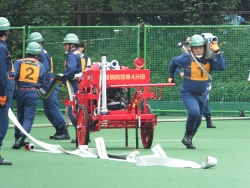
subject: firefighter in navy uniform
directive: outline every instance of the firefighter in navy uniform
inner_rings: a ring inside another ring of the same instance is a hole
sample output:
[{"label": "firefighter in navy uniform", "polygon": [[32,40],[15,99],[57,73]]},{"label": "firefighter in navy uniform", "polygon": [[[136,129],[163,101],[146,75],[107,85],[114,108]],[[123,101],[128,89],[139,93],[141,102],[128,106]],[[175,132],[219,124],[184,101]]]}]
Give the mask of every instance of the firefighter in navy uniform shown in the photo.
[{"label": "firefighter in navy uniform", "polygon": [[[22,59],[19,59],[14,62],[15,74],[15,78],[17,87],[16,92],[16,98],[17,112],[18,120],[26,132],[29,133],[31,130],[35,115],[38,103],[38,97],[37,88],[43,87],[46,77],[46,71],[44,65],[39,62],[38,60],[42,50],[40,46],[37,42],[32,42],[27,45],[26,52],[26,58]],[[25,139],[26,137],[24,133],[20,131],[16,126],[15,129],[15,142],[12,148],[15,149],[19,149],[26,144]]]},{"label": "firefighter in navy uniform", "polygon": [[[65,53],[67,56],[65,65],[65,69],[62,76],[61,81],[63,85],[66,85],[66,80],[70,80],[69,81],[72,85],[73,89],[75,93],[78,92],[78,81],[77,79],[73,79],[75,78],[75,74],[78,74],[82,72],[81,60],[80,55],[81,55],[79,51],[78,52],[79,40],[78,36],[72,33],[70,33],[65,36],[63,41],[64,47]],[[76,123],[77,125],[76,118],[73,113],[71,104],[69,107],[68,105],[68,115],[71,121],[73,126],[76,128]],[[77,100],[76,102],[76,109],[77,107]]]},{"label": "firefighter in navy uniform", "polygon": [[[50,139],[62,140],[66,139],[70,139],[69,133],[68,133],[65,119],[62,114],[58,103],[58,97],[59,89],[58,85],[57,85],[51,94],[47,99],[42,98],[44,108],[44,112],[46,116],[56,130],[55,134],[50,136]],[[53,63],[52,59],[48,53],[43,47],[43,43],[44,39],[42,35],[38,32],[33,32],[35,33],[31,33],[28,39],[28,42],[36,42],[41,45],[42,51],[39,57],[39,62],[43,64],[46,70],[46,79],[45,83],[43,87],[47,92],[54,78],[53,69]]]},{"label": "firefighter in navy uniform", "polygon": [[[84,71],[88,69],[89,67],[90,69],[91,63],[91,59],[87,56],[84,54],[85,48],[84,42],[82,41],[79,42],[78,50],[80,53],[81,60],[82,72],[84,75]],[[76,139],[74,137],[71,141],[71,143],[76,143]],[[89,138],[88,142],[91,142],[90,135]],[[66,108],[66,112],[68,112],[67,106]]]},{"label": "firefighter in navy uniform", "polygon": [[[201,123],[202,117],[203,112],[206,105],[208,92],[207,89],[209,82],[210,77],[211,77],[209,73],[212,71],[223,71],[226,67],[226,62],[223,56],[220,52],[220,50],[216,40],[212,42],[209,48],[216,53],[216,58],[209,60],[204,59],[205,47],[205,41],[203,37],[199,35],[193,35],[190,40],[191,51],[194,55],[194,59],[190,54],[183,54],[172,59],[169,68],[170,75],[167,82],[174,83],[174,78],[176,70],[179,67],[184,69],[184,73],[185,77],[182,82],[180,89],[180,94],[183,102],[188,112],[188,115],[186,123],[186,130],[182,142],[186,147],[188,149],[196,149],[192,142],[192,140],[198,129]],[[197,62],[194,62],[196,58]]]},{"label": "firefighter in navy uniform", "polygon": [[6,44],[6,41],[8,37],[10,26],[9,20],[3,17],[0,17],[0,121],[1,119],[0,126],[0,165],[12,165],[11,161],[5,160],[1,157],[1,148],[3,141],[4,138],[7,132],[9,124],[8,111],[13,97],[14,89],[14,72],[10,54]]},{"label": "firefighter in navy uniform", "polygon": [[[209,99],[209,94],[211,90],[211,84],[210,82],[207,89],[208,91],[206,106],[203,112],[203,116],[204,116],[206,120],[207,128],[216,128],[216,127],[212,122],[211,118],[212,114],[211,109],[209,103],[210,102]],[[191,52],[190,41],[190,37],[187,37],[185,40],[185,46],[189,54]],[[183,73],[182,69],[178,68],[176,70],[179,74],[182,79],[184,79],[184,71]]]}]

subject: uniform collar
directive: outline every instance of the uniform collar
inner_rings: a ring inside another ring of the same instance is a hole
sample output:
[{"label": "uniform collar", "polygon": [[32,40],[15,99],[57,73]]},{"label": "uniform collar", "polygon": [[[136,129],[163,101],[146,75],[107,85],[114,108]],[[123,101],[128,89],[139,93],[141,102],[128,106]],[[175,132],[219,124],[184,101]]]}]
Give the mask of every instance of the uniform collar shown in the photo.
[{"label": "uniform collar", "polygon": [[1,43],[6,46],[6,41],[5,41],[1,39],[0,38],[0,43]]}]

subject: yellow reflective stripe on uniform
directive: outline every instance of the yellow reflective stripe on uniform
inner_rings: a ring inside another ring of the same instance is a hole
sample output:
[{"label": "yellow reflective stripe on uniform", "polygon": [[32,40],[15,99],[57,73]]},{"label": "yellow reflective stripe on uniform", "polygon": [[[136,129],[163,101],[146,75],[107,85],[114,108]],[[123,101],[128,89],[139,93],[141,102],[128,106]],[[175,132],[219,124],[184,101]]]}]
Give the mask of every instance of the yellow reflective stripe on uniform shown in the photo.
[{"label": "yellow reflective stripe on uniform", "polygon": [[83,73],[86,69],[86,62],[85,58],[82,57],[81,60],[82,71]]},{"label": "yellow reflective stripe on uniform", "polygon": [[[198,66],[196,62],[191,62],[191,80],[202,81],[209,80],[209,78],[207,74]],[[210,63],[206,63],[208,64],[203,65],[205,64],[199,64],[208,72],[210,72]]]},{"label": "yellow reflective stripe on uniform", "polygon": [[23,59],[25,60],[21,63],[20,70],[20,72],[19,81],[26,82],[34,83],[37,84],[38,82],[39,75],[40,71],[40,67],[39,63],[36,59],[28,58],[27,59]]},{"label": "yellow reflective stripe on uniform", "polygon": [[10,64],[11,62],[11,72],[15,72],[13,62],[11,60]]},{"label": "yellow reflective stripe on uniform", "polygon": [[50,62],[51,68],[50,72],[54,73],[53,72],[53,60],[51,56],[50,58]]},{"label": "yellow reflective stripe on uniform", "polygon": [[15,72],[13,64],[13,62],[11,62],[11,67],[12,65],[11,72]]},{"label": "yellow reflective stripe on uniform", "polygon": [[64,60],[64,70],[66,70],[66,60]]}]

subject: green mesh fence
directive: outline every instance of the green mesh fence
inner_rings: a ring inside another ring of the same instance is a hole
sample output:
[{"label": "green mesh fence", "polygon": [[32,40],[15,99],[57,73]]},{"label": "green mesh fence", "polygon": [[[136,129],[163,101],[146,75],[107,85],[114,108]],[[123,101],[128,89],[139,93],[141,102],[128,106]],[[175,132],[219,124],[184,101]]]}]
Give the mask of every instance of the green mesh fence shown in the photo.
[{"label": "green mesh fence", "polygon": [[[227,67],[225,71],[219,72],[212,72],[213,81],[212,82],[212,89],[210,93],[210,105],[214,115],[225,116],[239,116],[239,110],[244,110],[246,115],[250,110],[250,84],[247,80],[249,72],[250,56],[249,50],[250,30],[250,26],[164,26],[148,26],[146,25],[144,29],[144,56],[147,68],[151,69],[151,82],[154,83],[165,82],[168,77],[168,67],[172,58],[181,54],[180,49],[176,47],[178,42],[184,42],[185,38],[194,34],[211,33],[218,37],[218,42],[222,52],[227,62]],[[176,72],[176,87],[167,87],[163,89],[163,99],[160,101],[150,101],[152,108],[155,112],[161,114],[174,115],[187,114],[179,95],[179,88],[182,80]]]},{"label": "green mesh fence", "polygon": [[[212,84],[212,90],[210,93],[210,104],[213,115],[224,116],[239,116],[239,109],[244,111],[246,116],[250,114],[250,103],[249,99],[250,93],[250,84],[247,80],[249,69],[250,58],[248,41],[250,36],[249,32],[250,26],[155,26],[150,26],[146,25],[144,28],[144,40],[142,43],[140,36],[140,26],[95,26],[49,27],[28,27],[28,34],[36,31],[41,33],[45,39],[44,46],[53,58],[54,62],[54,74],[63,73],[63,66],[65,58],[62,42],[67,33],[73,33],[77,34],[80,40],[84,40],[86,45],[85,54],[89,56],[94,63],[101,60],[100,54],[104,52],[108,54],[107,61],[118,60],[121,65],[132,67],[134,59],[140,56],[140,40],[144,47],[144,57],[146,61],[146,68],[151,69],[151,83],[164,83],[168,77],[168,67],[172,58],[182,53],[177,47],[177,42],[183,42],[186,37],[194,34],[211,33],[218,37],[221,50],[227,61],[227,70],[220,72],[212,72],[213,79]],[[186,111],[179,95],[179,88],[181,81],[176,73],[176,87],[165,87],[163,90],[163,99],[159,101],[147,101],[152,107],[154,113],[161,115],[186,115]],[[11,34],[8,43],[13,59],[24,57],[25,38],[25,27],[12,27]],[[40,100],[38,109],[44,108]],[[60,102],[61,109],[64,109],[64,105]]]},{"label": "green mesh fence", "polygon": [[[127,66],[132,68],[134,67],[133,63],[136,58],[140,56],[140,26],[101,26],[103,27],[95,26],[88,26],[56,27],[51,27],[28,27],[28,35],[33,32],[40,32],[43,36],[45,40],[43,45],[53,59],[54,65],[54,74],[62,73],[64,70],[64,61],[66,57],[64,51],[62,42],[65,36],[69,33],[73,33],[77,35],[79,39],[85,41],[85,54],[91,58],[92,63],[101,61],[101,53],[105,52],[107,55],[107,61],[116,60],[118,61],[120,65]],[[62,93],[62,98],[64,98],[65,88],[60,87],[60,93]],[[42,102],[40,101],[37,109],[42,109],[43,107]],[[60,106],[63,110],[65,107],[60,100]]]},{"label": "green mesh fence", "polygon": [[25,55],[25,37],[26,33],[25,31],[25,27],[11,27],[10,31],[9,32],[9,36],[7,41],[7,45],[12,57],[12,61],[14,62],[15,60],[19,58],[23,58]]},{"label": "green mesh fence", "polygon": [[77,35],[79,39],[85,41],[85,54],[90,57],[92,62],[96,62],[101,61],[101,53],[106,52],[107,54],[107,61],[116,60],[122,65],[127,66],[133,66],[133,60],[138,57],[140,52],[139,47],[139,35],[140,27],[136,26],[120,27],[111,26],[105,27],[91,26],[87,27],[83,26],[74,26],[70,27],[28,27],[28,34],[35,32],[40,32],[43,36],[45,40],[43,46],[53,58],[54,64],[54,74],[62,73],[64,68],[63,64],[66,57],[64,53],[63,44],[60,43],[68,33],[73,33]]}]

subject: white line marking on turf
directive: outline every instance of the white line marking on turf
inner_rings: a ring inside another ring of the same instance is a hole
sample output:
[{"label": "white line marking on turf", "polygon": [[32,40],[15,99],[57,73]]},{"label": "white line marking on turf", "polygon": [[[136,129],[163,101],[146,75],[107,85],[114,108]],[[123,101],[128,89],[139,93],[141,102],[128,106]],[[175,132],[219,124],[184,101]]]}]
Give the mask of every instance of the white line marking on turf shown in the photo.
[{"label": "white line marking on turf", "polygon": [[[249,141],[250,139],[250,138],[248,139],[193,139],[193,141],[214,141],[212,140],[217,141],[219,140],[224,141],[230,141],[230,140],[234,141],[232,140],[237,141]],[[180,142],[181,140],[182,139],[165,140],[167,139],[159,140],[154,139],[154,142]],[[105,142],[125,142],[125,140],[105,140]],[[55,140],[55,142],[59,142],[68,143],[71,141],[69,140]],[[135,142],[135,140],[127,140],[130,142]],[[11,142],[13,141],[9,141],[7,140],[4,142]]]}]

